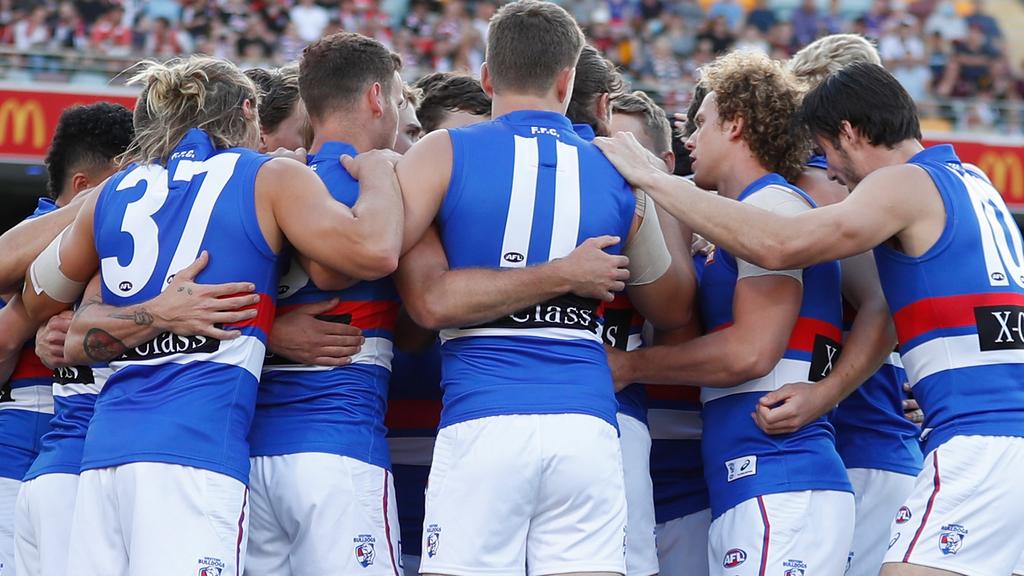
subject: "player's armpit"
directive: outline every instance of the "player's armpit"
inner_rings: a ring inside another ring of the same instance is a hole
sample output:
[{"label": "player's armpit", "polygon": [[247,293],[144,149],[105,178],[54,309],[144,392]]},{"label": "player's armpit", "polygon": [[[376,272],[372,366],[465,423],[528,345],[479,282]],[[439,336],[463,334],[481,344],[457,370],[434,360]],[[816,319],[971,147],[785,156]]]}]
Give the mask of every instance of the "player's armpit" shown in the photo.
[{"label": "player's armpit", "polygon": [[29,317],[18,294],[13,294],[7,304],[0,311],[0,383],[6,382],[15,369],[22,347],[34,334],[39,324]]}]

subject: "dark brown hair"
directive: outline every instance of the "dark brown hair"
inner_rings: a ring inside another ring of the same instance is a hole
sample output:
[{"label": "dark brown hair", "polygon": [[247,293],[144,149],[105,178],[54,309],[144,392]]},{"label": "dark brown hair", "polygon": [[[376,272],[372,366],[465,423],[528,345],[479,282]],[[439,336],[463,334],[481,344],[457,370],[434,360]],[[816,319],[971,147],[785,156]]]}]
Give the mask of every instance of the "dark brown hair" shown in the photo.
[{"label": "dark brown hair", "polygon": [[598,136],[607,135],[608,127],[603,119],[597,117],[595,106],[600,95],[607,94],[614,96],[622,92],[624,85],[621,75],[617,72],[613,63],[602,56],[596,48],[586,44],[582,50],[577,62],[574,88],[566,115],[576,124],[589,124]]},{"label": "dark brown hair", "polygon": [[299,97],[298,68],[295,64],[276,69],[268,70],[260,68],[249,69],[244,72],[255,84],[259,93],[259,99],[258,110],[261,127],[267,133],[273,132],[294,110]]},{"label": "dark brown hair", "polygon": [[434,72],[419,79],[414,84],[422,93],[417,109],[417,116],[423,128],[424,132],[428,133],[436,129],[444,121],[447,114],[452,112],[463,111],[474,115],[489,116],[491,111],[491,100],[483,90],[479,81],[468,75],[450,72]]},{"label": "dark brown hair", "polygon": [[401,58],[377,41],[359,34],[343,32],[326,36],[306,47],[299,65],[299,90],[310,118],[322,118],[332,112],[345,109],[358,100],[359,96],[371,83],[378,82],[384,90],[389,90],[396,71],[401,70]]},{"label": "dark brown hair", "polygon": [[504,5],[492,18],[489,27],[486,55],[486,61],[494,89],[498,92],[506,90],[534,95],[545,95],[552,87],[561,71],[575,66],[584,43],[584,36],[576,21],[562,8],[552,3],[533,0],[521,0]]}]

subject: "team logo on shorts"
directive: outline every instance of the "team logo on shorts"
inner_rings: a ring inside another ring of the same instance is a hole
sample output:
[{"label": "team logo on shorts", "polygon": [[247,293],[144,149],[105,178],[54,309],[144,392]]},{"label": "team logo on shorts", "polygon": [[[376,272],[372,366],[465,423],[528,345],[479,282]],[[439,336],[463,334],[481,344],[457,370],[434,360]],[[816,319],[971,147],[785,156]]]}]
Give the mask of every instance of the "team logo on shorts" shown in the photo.
[{"label": "team logo on shorts", "polygon": [[783,563],[783,567],[785,568],[784,576],[804,576],[808,566],[804,562],[797,560],[788,560]]},{"label": "team logo on shorts", "polygon": [[852,550],[848,555],[846,565],[844,572],[844,574],[848,573],[852,564],[852,561],[854,556],[854,552]]},{"label": "team logo on shorts", "polygon": [[969,532],[962,525],[956,524],[942,526],[938,543],[940,551],[945,555],[954,555],[958,553],[962,547],[964,539]]},{"label": "team logo on shorts", "polygon": [[902,506],[898,511],[895,520],[896,524],[904,524],[912,518],[912,514],[910,509],[906,506]]},{"label": "team logo on shorts", "polygon": [[428,557],[433,558],[437,554],[441,529],[435,524],[431,524],[427,530],[428,534],[427,539],[427,549]]},{"label": "team logo on shorts", "polygon": [[223,571],[225,568],[225,563],[219,559],[210,557],[200,558],[198,562],[200,566],[197,575],[200,576],[221,576]]},{"label": "team logo on shorts", "polygon": [[745,551],[734,547],[726,552],[723,561],[723,567],[729,569],[738,567],[746,561],[747,555]]},{"label": "team logo on shorts", "polygon": [[355,545],[354,553],[358,563],[364,568],[372,565],[375,559],[375,538],[367,534],[362,534],[353,539]]}]

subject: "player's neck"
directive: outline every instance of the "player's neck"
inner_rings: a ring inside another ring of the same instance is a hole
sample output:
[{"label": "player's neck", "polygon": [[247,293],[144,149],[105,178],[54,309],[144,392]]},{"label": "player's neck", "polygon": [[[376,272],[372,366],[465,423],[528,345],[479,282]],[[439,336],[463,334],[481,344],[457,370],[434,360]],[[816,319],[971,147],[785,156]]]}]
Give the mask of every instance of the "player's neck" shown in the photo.
[{"label": "player's neck", "polygon": [[920,141],[913,139],[909,139],[898,143],[891,148],[884,146],[872,146],[867,149],[865,155],[865,163],[869,173],[875,170],[889,166],[903,164],[907,162],[915,155],[922,151],[924,148]]},{"label": "player's neck", "polygon": [[310,154],[316,154],[326,142],[343,142],[352,146],[360,153],[378,148],[373,127],[353,121],[350,117],[333,116],[313,125],[314,138],[310,148]]},{"label": "player's neck", "polygon": [[558,101],[556,97],[514,94],[500,94],[495,93],[492,102],[492,119],[512,112],[533,110],[538,111],[546,111],[564,114],[565,110],[565,104]]},{"label": "player's neck", "polygon": [[745,154],[739,154],[737,159],[729,161],[728,169],[723,170],[718,183],[718,194],[736,200],[751,183],[771,172],[750,155],[749,151],[745,151]]}]

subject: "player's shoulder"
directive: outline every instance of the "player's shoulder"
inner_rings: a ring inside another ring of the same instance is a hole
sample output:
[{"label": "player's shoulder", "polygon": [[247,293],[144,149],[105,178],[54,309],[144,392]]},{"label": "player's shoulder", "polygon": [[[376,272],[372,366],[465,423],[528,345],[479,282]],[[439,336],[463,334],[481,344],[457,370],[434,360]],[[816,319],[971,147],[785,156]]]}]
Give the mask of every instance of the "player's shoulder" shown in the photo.
[{"label": "player's shoulder", "polygon": [[937,185],[925,167],[917,164],[906,163],[882,167],[868,174],[856,187],[852,193],[867,191],[886,194],[892,202],[900,202],[908,204],[912,204],[922,196],[930,196],[937,192]]}]

